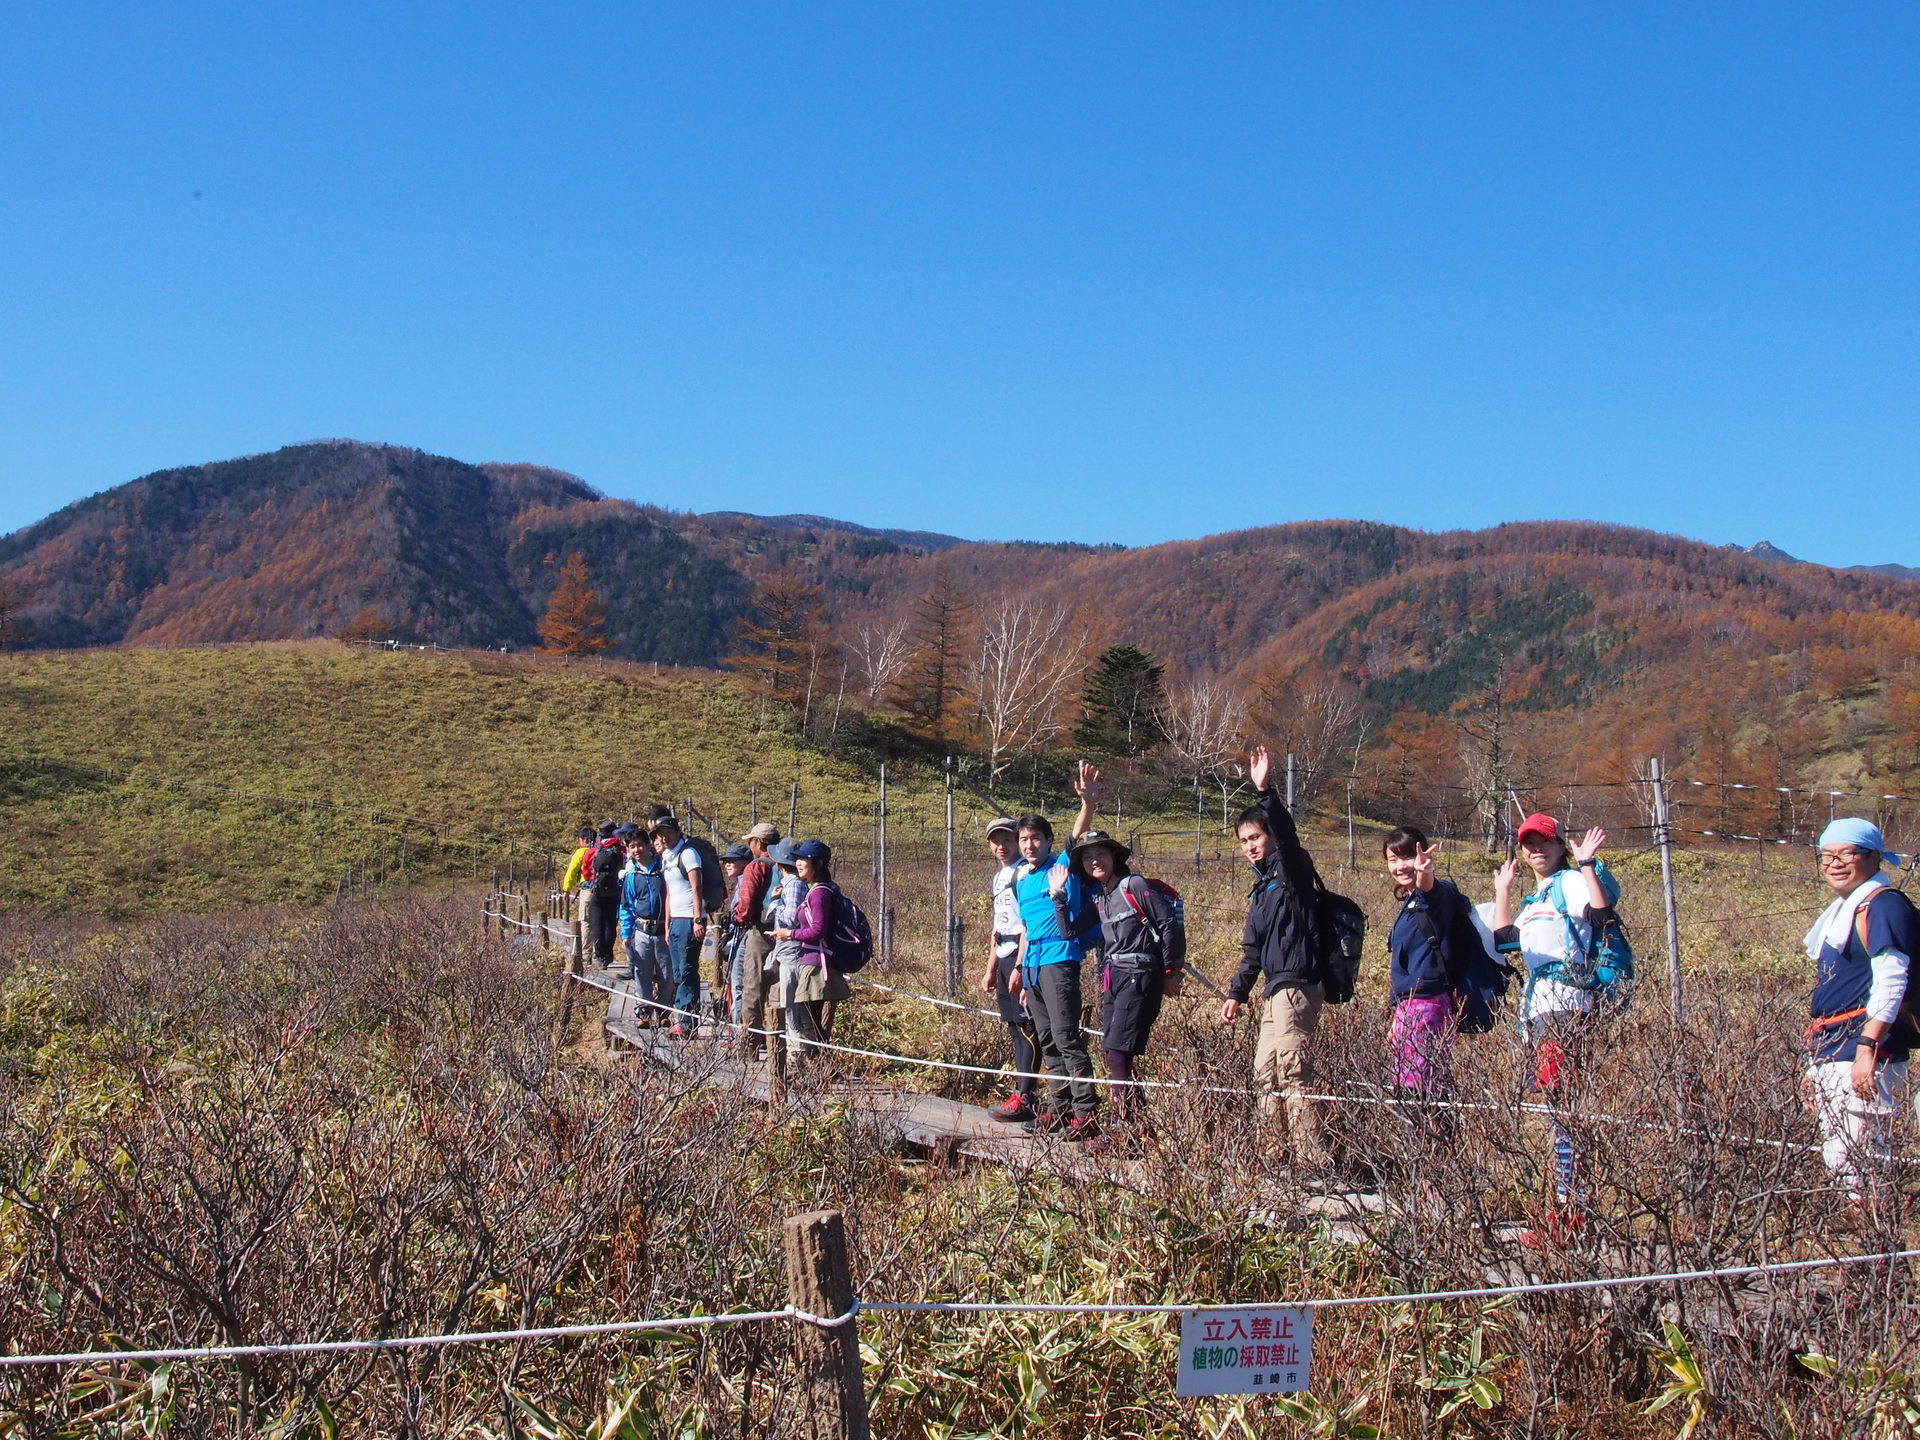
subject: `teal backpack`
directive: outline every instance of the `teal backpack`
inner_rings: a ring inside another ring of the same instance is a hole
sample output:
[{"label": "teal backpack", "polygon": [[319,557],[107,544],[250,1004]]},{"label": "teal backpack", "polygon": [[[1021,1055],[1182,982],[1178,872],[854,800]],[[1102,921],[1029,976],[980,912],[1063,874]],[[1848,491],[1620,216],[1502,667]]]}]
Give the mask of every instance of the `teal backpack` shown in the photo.
[{"label": "teal backpack", "polygon": [[1550,882],[1543,892],[1537,892],[1524,903],[1530,905],[1546,893],[1567,927],[1571,960],[1550,962],[1529,974],[1527,993],[1540,978],[1553,979],[1594,996],[1596,1016],[1607,1019],[1624,1013],[1630,1005],[1635,981],[1635,958],[1625,925],[1614,908],[1592,926],[1591,939],[1584,945],[1566,904],[1564,882],[1557,884]]}]

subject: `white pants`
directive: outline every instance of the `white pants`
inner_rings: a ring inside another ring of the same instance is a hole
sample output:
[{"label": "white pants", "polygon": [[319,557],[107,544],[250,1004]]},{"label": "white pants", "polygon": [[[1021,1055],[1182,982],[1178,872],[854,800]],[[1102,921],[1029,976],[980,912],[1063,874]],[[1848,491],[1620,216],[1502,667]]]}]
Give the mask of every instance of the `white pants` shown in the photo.
[{"label": "white pants", "polygon": [[1908,1067],[1905,1061],[1883,1062],[1876,1067],[1874,1096],[1864,1101],[1852,1089],[1852,1060],[1827,1062],[1809,1067],[1816,1115],[1823,1139],[1822,1157],[1833,1178],[1857,1196],[1869,1167],[1883,1171],[1891,1157],[1890,1132],[1895,1090],[1905,1083]]}]

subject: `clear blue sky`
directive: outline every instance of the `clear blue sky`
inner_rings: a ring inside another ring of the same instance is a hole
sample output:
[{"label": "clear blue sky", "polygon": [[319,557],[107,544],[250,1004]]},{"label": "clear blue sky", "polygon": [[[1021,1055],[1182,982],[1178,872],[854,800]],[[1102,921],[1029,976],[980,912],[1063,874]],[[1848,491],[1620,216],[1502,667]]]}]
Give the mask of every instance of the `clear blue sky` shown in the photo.
[{"label": "clear blue sky", "polygon": [[1914,483],[1920,349],[1920,10],[1910,4],[1574,6],[985,4],[216,6],[176,3],[6,6],[0,21],[0,531],[146,471],[338,435],[567,468],[613,494],[698,509],[799,510],[972,536],[1145,542],[1283,520],[1356,515],[1438,529],[1544,516],[1612,519],[1720,541],[1765,539],[1827,563],[1920,562]]}]

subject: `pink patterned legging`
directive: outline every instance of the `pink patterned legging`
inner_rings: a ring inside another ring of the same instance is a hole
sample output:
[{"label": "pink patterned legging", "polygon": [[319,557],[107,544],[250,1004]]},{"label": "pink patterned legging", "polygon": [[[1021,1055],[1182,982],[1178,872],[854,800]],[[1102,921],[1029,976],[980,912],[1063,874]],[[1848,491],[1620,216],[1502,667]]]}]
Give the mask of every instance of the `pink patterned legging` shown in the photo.
[{"label": "pink patterned legging", "polygon": [[1407,998],[1395,1003],[1389,1037],[1395,1087],[1435,1095],[1442,1094],[1448,1089],[1448,1070],[1455,1029],[1455,998],[1451,993],[1435,996]]}]

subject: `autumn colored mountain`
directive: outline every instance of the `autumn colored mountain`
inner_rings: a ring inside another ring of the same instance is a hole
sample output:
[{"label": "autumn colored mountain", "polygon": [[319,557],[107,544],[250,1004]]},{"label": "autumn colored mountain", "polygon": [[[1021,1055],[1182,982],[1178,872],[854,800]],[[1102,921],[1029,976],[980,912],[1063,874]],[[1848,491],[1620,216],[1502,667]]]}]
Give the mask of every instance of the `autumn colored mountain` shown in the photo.
[{"label": "autumn colored mountain", "polygon": [[[562,568],[580,556],[614,657],[714,666],[748,640],[775,660],[740,665],[798,705],[832,689],[836,718],[847,699],[958,744],[980,739],[990,670],[1020,645],[1045,647],[1045,668],[1078,677],[1105,646],[1129,643],[1163,663],[1174,691],[1211,679],[1229,690],[1263,729],[1324,753],[1350,742],[1433,769],[1459,769],[1463,717],[1496,708],[1495,762],[1519,764],[1531,743],[1615,757],[1662,745],[1804,772],[1823,755],[1857,773],[1908,774],[1920,760],[1920,581],[1798,563],[1773,546],[1717,547],[1631,528],[1575,523],[1511,524],[1476,533],[1429,534],[1384,524],[1336,521],[1269,527],[1142,548],[971,542],[802,515],[686,514],[606,498],[578,478],[532,465],[469,464],[396,447],[328,441],[225,462],[159,472],[82,501],[0,542],[0,580],[13,600],[15,634],[32,646],[175,644],[357,633],[460,646],[533,646]],[[1039,727],[1028,746],[1050,743],[1071,728],[1064,713]],[[927,672],[928,615],[937,613],[944,652]],[[1068,682],[1047,703],[1069,710],[1080,692]]]}]

